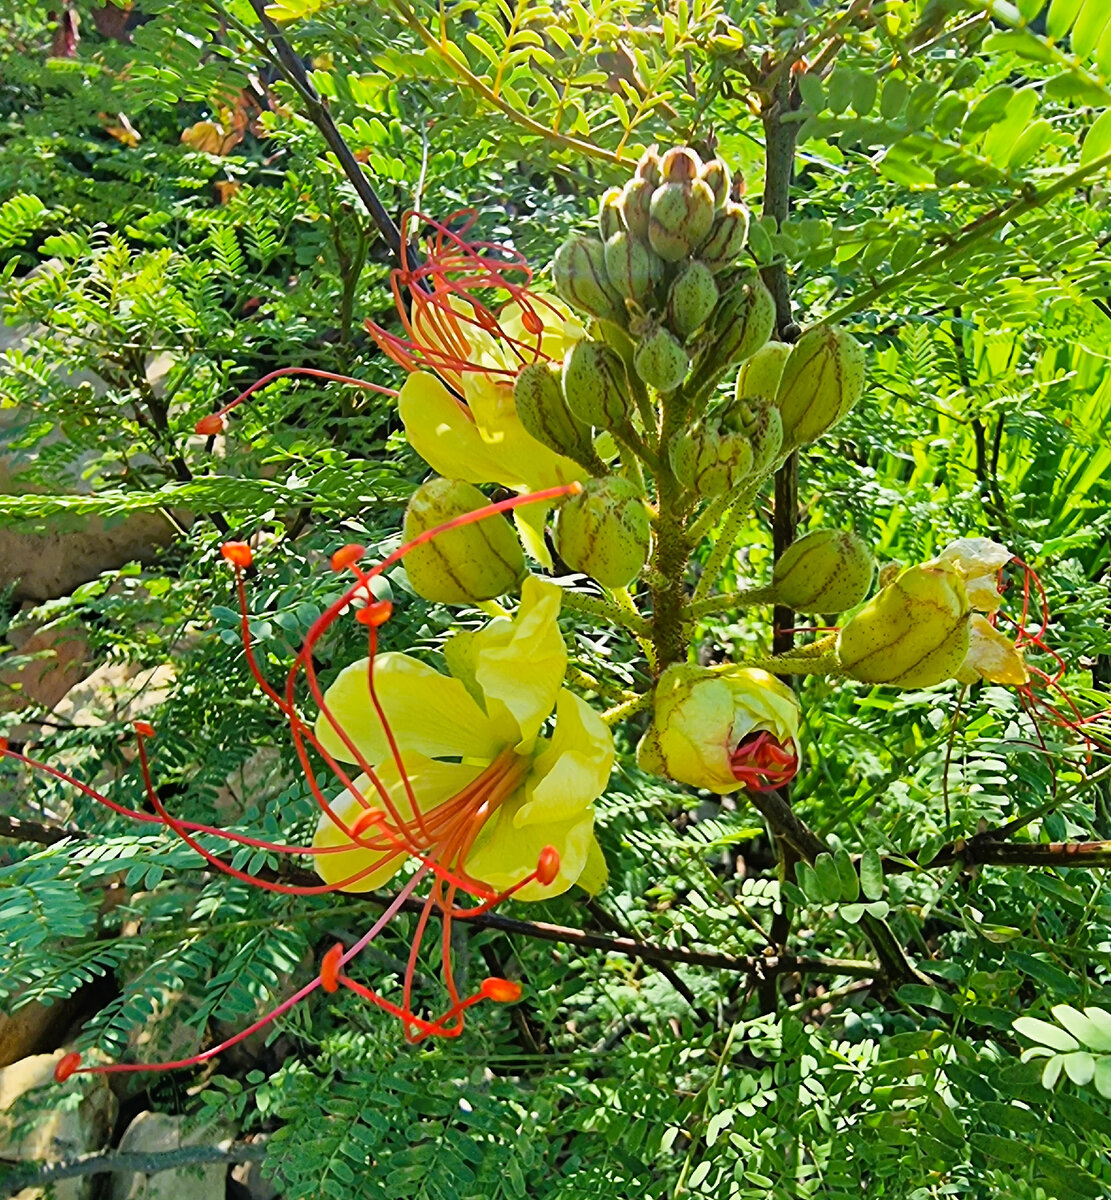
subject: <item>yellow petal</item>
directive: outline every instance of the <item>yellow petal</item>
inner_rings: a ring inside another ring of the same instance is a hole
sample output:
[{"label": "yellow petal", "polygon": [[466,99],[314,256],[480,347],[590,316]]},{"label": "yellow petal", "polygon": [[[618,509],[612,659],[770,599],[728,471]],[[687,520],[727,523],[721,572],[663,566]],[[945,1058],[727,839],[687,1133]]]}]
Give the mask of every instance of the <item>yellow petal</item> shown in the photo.
[{"label": "yellow petal", "polygon": [[948,545],[938,556],[940,560],[953,563],[963,576],[969,602],[972,608],[981,612],[992,613],[1001,608],[1002,598],[998,589],[998,573],[1013,557],[1008,548],[987,538],[978,537],[960,539]]},{"label": "yellow petal", "polygon": [[565,676],[566,650],[557,622],[562,593],[557,586],[530,575],[522,585],[522,599],[514,618],[494,620],[476,634],[470,645],[476,683],[485,697],[486,712],[498,730],[502,745],[512,745],[520,753],[528,753],[544,721],[550,715]]},{"label": "yellow petal", "polygon": [[519,507],[513,510],[513,517],[521,543],[528,554],[548,570],[552,569],[553,561],[545,539],[545,524],[552,505],[538,503]]},{"label": "yellow petal", "polygon": [[541,851],[548,845],[554,846],[560,855],[560,868],[554,881],[546,886],[534,881],[515,894],[515,898],[532,901],[544,899],[561,894],[579,879],[590,858],[593,835],[594,810],[592,806],[580,812],[573,821],[530,824],[518,829],[514,820],[524,798],[519,794],[504,804],[482,829],[465,863],[467,872],[498,890],[506,890],[534,871]]},{"label": "yellow petal", "polygon": [[1013,641],[991,625],[984,615],[977,613],[971,617],[969,651],[956,677],[960,682],[971,683],[980,680],[1006,685],[1021,686],[1029,682],[1029,675],[1022,654]]},{"label": "yellow petal", "polygon": [[590,705],[567,689],[562,689],[557,699],[557,722],[551,741],[536,758],[526,788],[526,802],[517,811],[514,821],[517,828],[536,823],[574,820],[604,791],[609,779],[614,759],[613,739],[609,729]]},{"label": "yellow petal", "polygon": [[[347,892],[364,892],[373,890],[388,881],[410,859],[407,853],[367,849],[356,845],[337,825],[327,813],[321,812],[313,840],[314,848],[351,845],[351,850],[314,856],[313,863],[317,873],[326,884],[337,884],[364,871],[370,872],[341,889]],[[465,787],[483,770],[483,766],[441,762],[416,754],[408,754],[405,762],[407,778],[421,812],[427,812]],[[379,780],[387,791],[397,812],[406,820],[413,815],[408,792],[392,759],[377,770]],[[332,801],[332,810],[349,829],[366,808],[349,790]],[[352,781],[354,788],[365,797],[370,807],[386,810],[381,795],[364,773]],[[364,834],[368,839],[374,836],[373,827]]]},{"label": "yellow petal", "polygon": [[[506,743],[460,682],[405,654],[388,652],[376,656],[374,670],[375,690],[391,730],[406,763],[410,753],[491,761]],[[348,665],[323,694],[330,713],[368,763],[378,764],[392,757],[386,734],[371,698],[367,674],[367,658]],[[321,713],[314,727],[321,745],[338,761],[355,761],[332,722]]]},{"label": "yellow petal", "polygon": [[599,894],[605,887],[608,880],[608,869],[603,852],[596,836],[592,835],[588,848],[586,865],[576,881],[579,886],[592,896]]},{"label": "yellow petal", "polygon": [[537,346],[537,335],[525,329],[523,322],[523,311],[519,303],[513,301],[502,308],[498,315],[498,326],[507,336],[528,347],[536,347],[540,355],[556,362],[561,362],[570,346],[585,337],[586,331],[580,320],[564,302],[555,296],[543,293],[530,293],[531,311],[542,320],[543,332]]},{"label": "yellow petal", "polygon": [[512,486],[501,476],[512,471],[503,471],[503,460],[498,448],[489,444],[479,432],[473,419],[466,414],[441,380],[426,372],[413,372],[401,388],[398,401],[399,413],[411,445],[433,470],[446,478],[462,480],[471,484],[497,482]]},{"label": "yellow petal", "polygon": [[681,782],[693,783],[720,794],[738,790],[743,786],[735,777],[731,768],[729,743],[734,713],[733,701],[728,684],[721,678],[702,678],[694,688],[678,687],[673,695],[665,688],[666,672],[657,686],[656,712],[657,746],[663,757],[669,776]]}]

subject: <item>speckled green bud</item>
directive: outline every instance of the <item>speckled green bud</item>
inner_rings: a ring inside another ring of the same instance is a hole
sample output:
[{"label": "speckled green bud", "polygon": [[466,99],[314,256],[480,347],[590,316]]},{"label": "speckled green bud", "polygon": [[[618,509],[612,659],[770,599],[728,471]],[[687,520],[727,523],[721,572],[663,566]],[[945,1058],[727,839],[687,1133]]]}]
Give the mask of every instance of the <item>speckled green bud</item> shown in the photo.
[{"label": "speckled green bud", "polygon": [[627,586],[637,577],[647,561],[650,543],[650,522],[647,509],[637,488],[628,480],[617,476],[587,481],[582,492],[566,501],[558,511],[555,538],[557,552],[567,565],[590,576],[605,586],[615,588]]},{"label": "speckled green bud", "polygon": [[791,346],[782,342],[769,342],[743,361],[736,379],[735,394],[738,399],[756,399],[774,401],[787,360],[791,353]]},{"label": "speckled green bud", "polygon": [[589,314],[623,324],[626,317],[624,303],[609,281],[605,266],[605,247],[601,241],[583,236],[576,236],[563,243],[557,251],[552,266],[553,280],[558,294],[571,305]]},{"label": "speckled green bud", "polygon": [[846,675],[861,682],[909,688],[925,688],[954,677],[964,662],[969,649],[971,609],[961,575],[952,564],[937,560],[906,568],[872,598],[839,632],[837,644],[838,662]]},{"label": "speckled green bud", "polygon": [[628,182],[622,192],[621,209],[624,222],[629,232],[639,239],[646,241],[649,236],[651,199],[657,185],[644,178],[636,177]]},{"label": "speckled green bud", "polygon": [[670,452],[671,467],[680,483],[693,490],[702,498],[713,498],[731,490],[751,474],[753,465],[752,448],[747,436],[725,430],[717,419],[709,418],[700,422],[673,442]]},{"label": "speckled green bud", "polygon": [[673,282],[668,296],[667,317],[671,330],[684,340],[696,331],[712,314],[719,295],[711,270],[702,262],[695,260],[687,264]]},{"label": "speckled green bud", "polygon": [[772,583],[775,602],[798,612],[828,614],[844,612],[862,602],[868,593],[875,570],[875,560],[870,547],[856,533],[830,529],[817,529],[794,541],[775,564]]},{"label": "speckled green bud", "polygon": [[635,178],[645,180],[654,188],[662,182],[661,160],[656,147],[652,146],[646,150],[638,161],[635,171]]},{"label": "speckled green bud", "polygon": [[582,421],[598,429],[620,431],[629,425],[633,399],[624,361],[614,349],[598,341],[584,339],[574,344],[565,356],[562,379],[563,391],[570,411]]},{"label": "speckled green bud", "polygon": [[599,208],[599,229],[603,243],[615,234],[625,228],[621,207],[622,189],[615,187],[611,187],[602,196]]},{"label": "speckled green bud", "polygon": [[696,152],[688,147],[673,147],[666,152],[660,161],[660,174],[663,183],[687,183],[697,178],[702,170],[702,163]]},{"label": "speckled green bud", "polygon": [[752,451],[752,475],[763,476],[773,468],[779,458],[782,442],[782,424],[779,412],[772,401],[742,398],[731,402],[722,413],[721,422],[723,429],[740,434],[747,438]]},{"label": "speckled green bud", "polygon": [[716,216],[705,238],[696,248],[697,255],[715,272],[719,272],[734,263],[745,249],[750,223],[750,212],[744,204],[729,201]]},{"label": "speckled green bud", "polygon": [[715,159],[703,164],[700,174],[702,179],[709,185],[714,195],[716,208],[720,210],[725,204],[729,196],[731,184],[730,174],[724,162],[719,159]]},{"label": "speckled green bud", "polygon": [[[448,604],[465,604],[488,600],[515,590],[527,574],[523,552],[512,525],[498,514],[452,529],[408,551],[404,563],[410,583],[417,594],[430,601]],[[431,528],[488,505],[488,500],[477,488],[466,482],[435,478],[421,485],[411,497],[404,517],[404,536],[407,542]]]},{"label": "speckled green bud", "polygon": [[858,401],[864,390],[864,349],[847,331],[826,325],[820,325],[807,330],[794,346],[786,362],[777,392],[776,401],[782,415],[786,447],[792,448],[815,441],[840,421]]},{"label": "speckled green bud", "polygon": [[605,246],[605,266],[612,286],[625,298],[642,305],[650,300],[653,287],[652,253],[642,241],[626,231],[622,230],[612,235]]},{"label": "speckled green bud", "polygon": [[560,380],[560,369],[543,362],[537,362],[524,366],[518,374],[514,386],[514,399],[518,416],[527,432],[550,449],[578,460],[592,456],[593,450],[590,426],[572,413],[566,401]]},{"label": "speckled green bud", "polygon": [[689,356],[678,340],[664,327],[656,327],[645,334],[640,341],[634,354],[634,363],[637,373],[644,382],[662,392],[672,391],[683,383],[690,365]]},{"label": "speckled green bud", "polygon": [[719,301],[713,319],[700,339],[692,385],[696,391],[713,383],[733,364],[749,357],[767,342],[775,324],[775,301],[757,273],[750,272],[744,282],[735,284]]},{"label": "speckled green bud", "polygon": [[649,238],[652,248],[667,262],[676,262],[688,256],[694,247],[700,244],[710,231],[714,218],[715,205],[713,192],[703,180],[695,178],[680,182],[664,182],[653,192],[650,209]]}]

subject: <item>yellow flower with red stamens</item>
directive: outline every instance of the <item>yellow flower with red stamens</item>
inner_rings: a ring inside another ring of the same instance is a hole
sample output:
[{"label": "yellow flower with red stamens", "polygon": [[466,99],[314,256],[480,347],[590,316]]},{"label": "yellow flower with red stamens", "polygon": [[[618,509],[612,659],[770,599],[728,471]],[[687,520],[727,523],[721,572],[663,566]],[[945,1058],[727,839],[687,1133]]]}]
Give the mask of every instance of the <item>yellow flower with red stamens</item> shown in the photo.
[{"label": "yellow flower with red stamens", "polygon": [[[521,604],[514,618],[497,618],[478,631],[457,634],[445,651],[451,674],[444,674],[407,654],[386,652],[346,667],[326,691],[314,734],[322,748],[339,762],[358,762],[369,766],[320,818],[313,846],[351,848],[315,856],[316,871],[330,884],[361,875],[347,890],[368,890],[384,884],[411,856],[431,861],[479,895],[510,889],[535,872],[540,853],[549,845],[559,852],[559,870],[547,884],[535,878],[513,894],[534,901],[561,893],[575,883],[597,891],[606,873],[593,830],[595,801],[607,784],[614,758],[612,736],[593,708],[563,687],[567,653],[557,623],[561,593],[556,586],[531,577],[523,584]],[[557,720],[549,738],[541,732],[554,707]]]}]

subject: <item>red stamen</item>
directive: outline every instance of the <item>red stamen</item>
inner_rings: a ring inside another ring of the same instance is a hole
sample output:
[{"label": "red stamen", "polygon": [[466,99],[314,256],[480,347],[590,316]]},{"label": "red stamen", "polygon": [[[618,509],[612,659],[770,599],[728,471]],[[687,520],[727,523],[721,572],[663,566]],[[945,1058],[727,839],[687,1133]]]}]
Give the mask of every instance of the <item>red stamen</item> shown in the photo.
[{"label": "red stamen", "polygon": [[351,566],[365,555],[366,547],[356,544],[348,544],[335,551],[331,557],[331,566],[333,571],[339,573]]},{"label": "red stamen", "polygon": [[220,549],[223,557],[239,569],[245,569],[251,566],[253,559],[253,553],[249,545],[243,542],[227,542],[222,545]]},{"label": "red stamen", "polygon": [[794,778],[799,765],[794,745],[786,746],[765,729],[746,735],[731,754],[730,765],[734,777],[752,791],[770,791],[784,785]]}]

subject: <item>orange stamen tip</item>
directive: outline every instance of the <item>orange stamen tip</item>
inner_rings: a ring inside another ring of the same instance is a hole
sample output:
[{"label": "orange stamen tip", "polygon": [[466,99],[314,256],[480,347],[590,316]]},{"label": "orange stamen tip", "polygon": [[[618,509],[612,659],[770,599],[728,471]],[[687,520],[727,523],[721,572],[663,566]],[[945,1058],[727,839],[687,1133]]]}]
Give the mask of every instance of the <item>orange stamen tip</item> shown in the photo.
[{"label": "orange stamen tip", "polygon": [[568,489],[568,495],[580,495],[583,491],[583,485],[578,481],[573,481],[567,485]]},{"label": "orange stamen tip", "polygon": [[247,568],[253,563],[253,552],[247,544],[242,542],[226,542],[221,547],[221,553],[224,558],[238,568]]},{"label": "orange stamen tip", "polygon": [[385,600],[375,602],[356,612],[356,620],[371,627],[378,627],[385,623],[392,615],[392,602]]},{"label": "orange stamen tip", "polygon": [[56,1082],[61,1083],[69,1079],[79,1067],[81,1062],[81,1055],[75,1052],[71,1052],[66,1054],[59,1060],[54,1069],[54,1078]]},{"label": "orange stamen tip", "polygon": [[544,328],[542,319],[533,311],[527,309],[522,312],[521,318],[523,328],[528,332],[534,335],[538,335],[542,333]]},{"label": "orange stamen tip", "polygon": [[136,721],[133,726],[136,733],[142,737],[151,738],[155,736],[155,729],[150,723],[143,721]]},{"label": "orange stamen tip", "polygon": [[365,555],[367,548],[358,544],[347,544],[335,552],[330,559],[333,571],[340,572],[348,568]]},{"label": "orange stamen tip", "polygon": [[554,846],[548,845],[542,849],[538,858],[536,873],[537,882],[545,886],[550,885],[555,879],[559,872],[560,866],[560,855]]},{"label": "orange stamen tip", "polygon": [[352,836],[358,838],[372,825],[378,827],[382,826],[385,821],[385,814],[381,808],[372,808],[363,811],[351,825]]},{"label": "orange stamen tip", "polygon": [[335,993],[339,988],[338,975],[344,950],[343,944],[337,943],[325,953],[322,959],[320,977],[322,986],[327,993]]},{"label": "orange stamen tip", "polygon": [[6,753],[9,748],[9,743],[6,738],[0,737],[0,754]]},{"label": "orange stamen tip", "polygon": [[497,1003],[514,1003],[520,999],[522,992],[522,988],[520,984],[498,977],[488,977],[483,982],[480,988],[480,992],[483,997]]},{"label": "orange stamen tip", "polygon": [[194,426],[195,433],[205,436],[215,436],[223,432],[227,427],[227,418],[219,414],[213,413],[199,419]]}]

